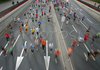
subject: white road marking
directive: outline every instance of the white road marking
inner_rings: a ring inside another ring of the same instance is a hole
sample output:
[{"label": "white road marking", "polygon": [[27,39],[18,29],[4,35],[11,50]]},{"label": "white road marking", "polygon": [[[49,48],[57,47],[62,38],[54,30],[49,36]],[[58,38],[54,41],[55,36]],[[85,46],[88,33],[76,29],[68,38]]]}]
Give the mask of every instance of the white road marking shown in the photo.
[{"label": "white road marking", "polygon": [[90,50],[88,48],[85,43],[83,43],[88,52],[90,52]]},{"label": "white road marking", "polygon": [[46,41],[46,56],[44,56],[44,57],[45,62],[46,70],[50,69],[49,68],[50,56],[48,56],[48,41]]},{"label": "white road marking", "polygon": [[91,21],[87,18],[88,21],[93,24],[92,21]]},{"label": "white road marking", "polygon": [[[22,56],[24,51],[24,48],[23,48],[19,57],[17,57],[16,65],[15,70],[19,70],[18,69],[24,57]],[[25,41],[25,46],[27,42],[28,41]]]},{"label": "white road marking", "polygon": [[83,26],[87,29],[87,27],[80,21]]},{"label": "white road marking", "polygon": [[76,33],[77,33],[77,32],[76,28],[72,25],[72,26],[74,29]]},{"label": "white road marking", "polygon": [[[8,45],[10,42],[11,41],[8,41],[4,48],[5,49]],[[0,56],[2,55],[3,51],[1,51]]]},{"label": "white road marking", "polygon": [[0,70],[3,70],[3,67],[1,67]]},{"label": "white road marking", "polygon": [[12,47],[14,47],[18,40],[20,36],[19,34],[15,42]]},{"label": "white road marking", "polygon": [[82,15],[83,15],[80,11],[79,13]]}]

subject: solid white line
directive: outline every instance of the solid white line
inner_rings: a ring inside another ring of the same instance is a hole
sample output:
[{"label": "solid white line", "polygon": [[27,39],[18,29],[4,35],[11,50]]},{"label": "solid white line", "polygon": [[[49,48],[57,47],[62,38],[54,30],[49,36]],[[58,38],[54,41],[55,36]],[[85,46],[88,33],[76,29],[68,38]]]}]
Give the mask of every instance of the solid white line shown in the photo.
[{"label": "solid white line", "polygon": [[76,28],[72,25],[72,26],[76,32],[77,34],[77,32]]},{"label": "solid white line", "polygon": [[88,48],[85,43],[83,43],[88,52],[90,52]]},{"label": "solid white line", "polygon": [[[20,57],[23,55],[24,49],[24,47],[21,52]],[[24,45],[26,45],[27,41],[26,40]]]},{"label": "solid white line", "polygon": [[0,69],[1,70],[4,68],[2,67]]},{"label": "solid white line", "polygon": [[80,11],[79,13],[82,15],[83,15]]},{"label": "solid white line", "polygon": [[15,42],[12,47],[14,47],[18,40],[20,36],[19,34]]},{"label": "solid white line", "polygon": [[83,26],[87,29],[87,27],[80,21]]},{"label": "solid white line", "polygon": [[[8,41],[4,48],[5,49],[8,45],[10,41]],[[1,51],[0,56],[2,55],[3,51]]]},{"label": "solid white line", "polygon": [[93,22],[91,21],[90,21],[87,17],[87,20],[91,23]]},{"label": "solid white line", "polygon": [[46,39],[46,57],[48,57],[48,41]]}]

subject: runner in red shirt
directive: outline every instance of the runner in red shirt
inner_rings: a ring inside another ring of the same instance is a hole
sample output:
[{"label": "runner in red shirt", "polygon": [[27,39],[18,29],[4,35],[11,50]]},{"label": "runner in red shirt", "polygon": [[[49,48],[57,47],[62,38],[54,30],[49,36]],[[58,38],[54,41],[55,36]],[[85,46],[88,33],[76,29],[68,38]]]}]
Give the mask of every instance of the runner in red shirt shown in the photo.
[{"label": "runner in red shirt", "polygon": [[73,50],[76,44],[76,40],[73,40],[72,43],[72,48]]},{"label": "runner in red shirt", "polygon": [[64,5],[62,3],[62,9]]},{"label": "runner in red shirt", "polygon": [[42,36],[40,35],[39,40],[41,43],[42,37]]},{"label": "runner in red shirt", "polygon": [[43,10],[41,13],[43,17]]},{"label": "runner in red shirt", "polygon": [[19,26],[18,31],[19,29],[21,36],[22,34],[21,27]]},{"label": "runner in red shirt", "polygon": [[6,31],[5,36],[8,43],[9,40],[9,35]]},{"label": "runner in red shirt", "polygon": [[89,37],[86,33],[84,36],[84,44],[86,42],[88,37]]},{"label": "runner in red shirt", "polygon": [[36,12],[36,18],[38,18],[38,14]]},{"label": "runner in red shirt", "polygon": [[57,55],[59,55],[59,53],[60,53],[58,48],[56,49],[55,50],[55,61],[57,64]]}]

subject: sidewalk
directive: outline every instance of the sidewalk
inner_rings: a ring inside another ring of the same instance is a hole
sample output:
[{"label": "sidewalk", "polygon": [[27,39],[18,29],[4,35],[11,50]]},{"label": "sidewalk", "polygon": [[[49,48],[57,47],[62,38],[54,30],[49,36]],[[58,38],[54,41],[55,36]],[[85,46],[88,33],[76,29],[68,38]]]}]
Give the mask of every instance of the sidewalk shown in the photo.
[{"label": "sidewalk", "polygon": [[16,5],[17,1],[21,2],[19,1],[24,1],[22,0],[11,0],[11,1],[0,4],[0,12],[12,6],[12,1],[16,2],[15,3]]},{"label": "sidewalk", "polygon": [[100,5],[100,3],[92,2],[94,1],[88,0],[81,0],[83,1],[90,4],[94,6],[95,3],[96,3],[95,7],[99,7],[97,6]]}]

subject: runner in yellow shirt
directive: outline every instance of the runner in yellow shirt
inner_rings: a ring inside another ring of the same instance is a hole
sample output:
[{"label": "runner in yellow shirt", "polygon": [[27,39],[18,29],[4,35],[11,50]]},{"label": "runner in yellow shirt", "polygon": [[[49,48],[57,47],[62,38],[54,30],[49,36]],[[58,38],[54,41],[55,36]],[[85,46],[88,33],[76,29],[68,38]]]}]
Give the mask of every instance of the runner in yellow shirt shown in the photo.
[{"label": "runner in yellow shirt", "polygon": [[26,33],[28,29],[28,26],[26,24],[25,27]]},{"label": "runner in yellow shirt", "polygon": [[33,36],[34,36],[35,29],[33,28],[29,30],[31,31]]}]

